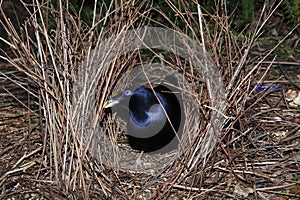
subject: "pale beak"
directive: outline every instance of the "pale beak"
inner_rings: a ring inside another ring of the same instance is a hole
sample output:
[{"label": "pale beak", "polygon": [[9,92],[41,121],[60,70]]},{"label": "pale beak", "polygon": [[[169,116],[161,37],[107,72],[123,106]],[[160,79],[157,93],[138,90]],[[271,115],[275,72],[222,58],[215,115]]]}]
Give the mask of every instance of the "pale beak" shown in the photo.
[{"label": "pale beak", "polygon": [[103,108],[109,108],[114,106],[118,104],[119,104],[119,100],[117,99],[112,99],[114,98],[110,99],[109,100],[104,102]]}]

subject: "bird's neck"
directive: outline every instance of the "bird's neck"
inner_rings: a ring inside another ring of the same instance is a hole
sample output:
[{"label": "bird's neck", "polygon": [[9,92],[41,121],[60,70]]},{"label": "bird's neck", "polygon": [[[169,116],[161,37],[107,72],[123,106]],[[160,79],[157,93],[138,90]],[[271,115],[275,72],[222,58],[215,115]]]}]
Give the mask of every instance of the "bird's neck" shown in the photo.
[{"label": "bird's neck", "polygon": [[[161,102],[163,106],[164,104],[165,106],[165,101],[158,93],[156,98],[156,96],[152,95],[148,95],[146,99],[145,96],[132,96],[129,104],[131,120],[137,125],[141,127],[143,127],[149,125],[152,121],[161,120],[165,117],[164,113],[160,105]],[[157,99],[157,97],[161,100],[159,102]]]},{"label": "bird's neck", "polygon": [[[141,127],[147,126],[151,121],[150,122],[149,109],[151,109],[147,107],[149,107],[147,104],[147,100],[142,98],[143,97],[137,97],[133,96],[130,98],[132,98],[129,105],[130,109],[130,116],[132,121],[137,125]],[[135,100],[135,98],[138,98],[138,100]]]}]

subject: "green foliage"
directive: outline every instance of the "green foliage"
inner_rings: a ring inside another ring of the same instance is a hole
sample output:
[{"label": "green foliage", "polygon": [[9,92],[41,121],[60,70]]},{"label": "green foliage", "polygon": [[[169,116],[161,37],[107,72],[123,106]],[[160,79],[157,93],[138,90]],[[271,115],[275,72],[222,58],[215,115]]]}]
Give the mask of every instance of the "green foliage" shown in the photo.
[{"label": "green foliage", "polygon": [[242,9],[243,23],[248,24],[246,23],[251,23],[253,19],[254,15],[254,0],[242,0]]},{"label": "green foliage", "polygon": [[291,179],[295,181],[296,181],[300,179],[300,174],[298,174],[294,175],[295,176]]},{"label": "green foliage", "polygon": [[300,20],[300,1],[298,0],[284,0],[282,4],[283,9],[286,17],[291,25],[296,25]]}]

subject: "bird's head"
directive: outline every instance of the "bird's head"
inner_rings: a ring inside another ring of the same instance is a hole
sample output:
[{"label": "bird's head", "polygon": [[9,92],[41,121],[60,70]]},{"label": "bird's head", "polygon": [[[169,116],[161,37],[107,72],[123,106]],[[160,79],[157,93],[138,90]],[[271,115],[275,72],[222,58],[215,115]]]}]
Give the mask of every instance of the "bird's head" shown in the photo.
[{"label": "bird's head", "polygon": [[120,95],[113,97],[105,102],[103,108],[109,108],[119,105],[124,105],[129,102],[130,97],[133,95],[133,91],[129,89],[127,89],[123,91]]},{"label": "bird's head", "polygon": [[138,126],[143,127],[149,125],[153,121],[160,121],[163,125],[166,117],[162,108],[166,109],[169,107],[167,102],[163,95],[161,89],[157,90],[157,87],[151,88],[145,86],[141,86],[134,90],[128,89],[124,90],[121,94],[110,99],[104,103],[104,108],[116,107],[115,110],[119,115],[127,121],[130,114],[130,120]]},{"label": "bird's head", "polygon": [[179,101],[176,96],[171,90],[164,86],[160,85],[153,87],[148,87],[144,85],[134,90],[128,89],[124,90],[120,95],[113,97],[104,103],[104,108],[116,107],[114,111],[123,119],[127,122],[127,131],[130,145],[135,149],[148,151],[150,147],[152,152],[166,145],[175,137],[175,133],[179,128],[181,121],[181,109]]}]

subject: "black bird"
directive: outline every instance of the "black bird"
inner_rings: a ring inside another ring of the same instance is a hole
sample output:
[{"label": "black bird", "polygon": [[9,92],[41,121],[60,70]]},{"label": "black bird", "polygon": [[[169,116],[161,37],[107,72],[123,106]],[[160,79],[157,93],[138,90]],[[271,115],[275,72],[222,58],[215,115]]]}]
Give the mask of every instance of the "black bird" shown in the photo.
[{"label": "black bird", "polygon": [[170,89],[162,85],[157,85],[152,89],[151,87],[141,86],[134,91],[127,89],[120,95],[112,98],[104,104],[104,108],[107,108],[115,106],[115,112],[127,122],[127,133],[129,145],[134,149],[146,152],[153,152],[162,148],[170,144],[174,144],[172,148],[178,144],[178,139],[176,135],[181,135],[178,131],[182,120],[181,117],[181,107],[179,102],[180,100]]}]

